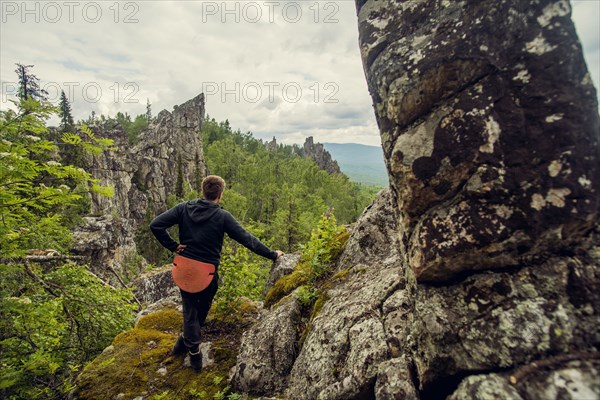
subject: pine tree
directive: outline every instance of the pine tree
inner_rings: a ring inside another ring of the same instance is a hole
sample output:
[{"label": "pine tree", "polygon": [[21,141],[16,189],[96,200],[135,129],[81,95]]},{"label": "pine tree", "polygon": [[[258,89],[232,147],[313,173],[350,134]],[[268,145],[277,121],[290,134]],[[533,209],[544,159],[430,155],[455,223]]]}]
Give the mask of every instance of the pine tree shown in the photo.
[{"label": "pine tree", "polygon": [[61,95],[59,105],[59,114],[61,121],[60,127],[62,132],[69,132],[73,130],[74,124],[73,118],[71,112],[71,106],[68,100],[64,91],[61,91]]},{"label": "pine tree", "polygon": [[19,83],[18,97],[23,100],[33,99],[35,100],[42,101],[47,100],[48,92],[39,86],[39,80],[36,76],[29,72],[29,68],[33,68],[35,65],[24,65],[16,62],[17,68],[15,71],[18,75]]},{"label": "pine tree", "polygon": [[147,122],[150,123],[152,122],[152,118],[151,105],[148,98],[147,97],[146,115]]}]

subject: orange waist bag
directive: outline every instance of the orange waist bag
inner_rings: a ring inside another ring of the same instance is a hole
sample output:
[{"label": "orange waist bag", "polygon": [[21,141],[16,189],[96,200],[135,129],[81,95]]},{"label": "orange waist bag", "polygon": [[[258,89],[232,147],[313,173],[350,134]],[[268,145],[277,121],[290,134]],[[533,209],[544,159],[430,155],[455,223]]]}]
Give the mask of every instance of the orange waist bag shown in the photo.
[{"label": "orange waist bag", "polygon": [[209,286],[213,279],[215,274],[215,266],[211,264],[198,261],[178,255],[173,259],[172,275],[174,282],[178,287],[186,292],[193,293],[201,292]]}]

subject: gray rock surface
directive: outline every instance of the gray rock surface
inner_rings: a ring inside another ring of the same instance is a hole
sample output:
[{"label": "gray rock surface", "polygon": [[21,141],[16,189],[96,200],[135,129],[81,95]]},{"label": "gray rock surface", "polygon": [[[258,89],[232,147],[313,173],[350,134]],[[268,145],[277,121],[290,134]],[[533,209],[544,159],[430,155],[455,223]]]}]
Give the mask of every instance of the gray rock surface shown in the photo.
[{"label": "gray rock surface", "polygon": [[181,159],[186,184],[193,185],[196,171],[203,177],[207,174],[199,133],[205,113],[204,102],[204,95],[201,94],[179,106],[175,106],[172,112],[164,110],[159,113],[154,121],[140,136],[139,142],[133,146],[129,144],[124,133],[103,133],[115,140],[115,150],[93,157],[91,169],[92,175],[105,185],[114,187],[116,195],[111,198],[96,195],[92,196],[92,214],[101,214],[114,213],[137,224],[143,221],[148,207],[152,206],[156,211],[166,208],[168,196],[175,193],[178,157]]},{"label": "gray rock surface", "polygon": [[291,273],[292,273],[300,258],[300,253],[293,253],[291,254],[286,254],[278,259],[273,263],[268,277],[263,290],[263,296],[265,296],[276,281],[282,277]]},{"label": "gray rock surface", "polygon": [[529,365],[521,369],[533,368],[517,382],[513,377],[499,374],[474,375],[465,379],[448,399],[453,400],[553,400],[557,399],[566,400],[596,400],[600,398],[600,361],[597,357],[595,360],[578,360],[556,364],[553,370],[549,371]]},{"label": "gray rock surface", "polygon": [[525,385],[522,381],[516,385],[523,397],[529,400],[551,400],[555,399],[576,400],[585,399],[596,400],[600,399],[600,361],[596,355],[596,360],[587,360],[575,361],[565,364],[559,366],[549,372],[541,370],[537,370],[526,377],[527,381]]},{"label": "gray rock surface", "polygon": [[465,378],[458,388],[447,400],[523,400],[516,388],[512,386],[506,378],[496,374],[488,375],[475,375]]},{"label": "gray rock surface", "polygon": [[451,1],[422,0],[409,2],[357,0],[361,51],[369,88],[373,99],[391,183],[403,220],[402,236],[407,248],[409,263],[419,281],[444,281],[464,271],[521,265],[523,259],[547,252],[557,253],[573,246],[588,233],[597,219],[600,193],[599,124],[597,99],[570,16],[570,4],[563,0],[523,1],[519,0]]},{"label": "gray rock surface", "polygon": [[600,295],[594,291],[600,281],[600,260],[594,259],[588,254],[580,257],[551,259],[539,266],[501,273],[486,273],[475,275],[458,284],[445,287],[417,286],[415,293],[415,307],[410,332],[415,342],[414,358],[420,384],[424,387],[442,382],[454,376],[480,371],[495,371],[506,368],[512,368],[556,354],[567,353],[578,350],[594,350],[594,343],[600,343],[600,318],[595,311],[600,303]]},{"label": "gray rock surface", "polygon": [[296,344],[299,338],[298,326],[301,318],[301,306],[293,294],[283,300],[268,313],[264,314],[258,323],[243,335],[236,365],[233,370],[232,383],[239,390],[259,394],[270,394],[281,391],[286,387],[286,378],[295,360],[297,353]]},{"label": "gray rock surface", "polygon": [[337,263],[338,271],[361,265],[371,265],[377,263],[381,263],[387,266],[397,266],[401,264],[400,246],[398,230],[398,214],[394,205],[393,192],[387,188],[379,192],[376,198],[363,212],[351,231],[351,235],[341,256]]},{"label": "gray rock surface", "polygon": [[136,253],[136,245],[133,238],[134,226],[132,221],[109,214],[98,217],[83,217],[84,223],[75,229],[73,236],[74,240],[71,249],[74,254],[84,256],[89,263],[91,270],[101,278],[116,287],[121,287],[135,276],[146,265],[143,261],[133,268],[127,264]]},{"label": "gray rock surface", "polygon": [[140,275],[132,282],[132,286],[137,299],[145,304],[150,304],[171,296],[179,296],[179,290],[173,281],[171,272],[172,264],[168,264],[160,268],[156,268]]},{"label": "gray rock surface", "polygon": [[413,383],[413,378],[408,364],[404,358],[395,358],[380,364],[375,387],[375,400],[418,400],[419,398],[417,391]]}]

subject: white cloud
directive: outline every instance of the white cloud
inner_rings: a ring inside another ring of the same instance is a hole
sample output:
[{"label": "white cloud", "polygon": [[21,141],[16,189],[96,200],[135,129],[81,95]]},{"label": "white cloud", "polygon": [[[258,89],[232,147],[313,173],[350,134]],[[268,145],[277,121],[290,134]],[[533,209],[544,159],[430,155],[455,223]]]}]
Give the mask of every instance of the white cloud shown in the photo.
[{"label": "white cloud", "polygon": [[[301,143],[311,134],[320,142],[352,142],[379,145],[380,140],[360,58],[355,6],[353,1],[321,2],[280,1],[271,10],[261,1],[232,2],[164,1],[103,2],[86,1],[76,2],[71,23],[65,2],[27,2],[26,7],[33,13],[22,15],[23,2],[0,0],[4,20],[0,26],[0,79],[4,84],[15,82],[14,63],[35,64],[34,72],[46,83],[52,81],[69,93],[69,85],[73,88],[71,97],[75,118],[85,118],[92,112],[114,115],[118,110],[134,115],[145,112],[146,98],[151,101],[154,114],[190,99],[207,88],[217,89],[214,94],[207,94],[207,113],[218,120],[229,119],[232,127],[253,132],[257,137],[270,140],[273,135],[282,143]],[[575,1],[573,15],[596,88],[600,78],[599,64],[598,1]],[[54,17],[49,3],[57,4],[63,14],[56,23],[47,22]],[[3,87],[0,107],[6,107],[6,87]],[[102,10],[97,22],[91,22],[98,7]],[[302,10],[298,22],[294,22],[299,4]],[[295,99],[298,86],[302,93]],[[19,9],[12,15],[14,5]]]}]

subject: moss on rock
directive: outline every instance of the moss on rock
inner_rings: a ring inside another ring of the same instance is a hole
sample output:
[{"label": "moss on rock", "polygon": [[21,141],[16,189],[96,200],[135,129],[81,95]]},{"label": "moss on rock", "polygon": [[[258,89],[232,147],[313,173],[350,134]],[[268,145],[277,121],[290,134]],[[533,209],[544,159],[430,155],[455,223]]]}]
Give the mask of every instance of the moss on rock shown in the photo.
[{"label": "moss on rock", "polygon": [[[76,388],[72,396],[77,399],[102,400],[115,398],[132,399],[140,395],[145,399],[210,399],[223,397],[228,390],[228,376],[230,369],[234,366],[243,328],[237,323],[225,321],[219,315],[211,314],[202,330],[204,341],[211,342],[214,356],[214,364],[204,368],[200,374],[195,373],[192,369],[183,365],[184,358],[170,356],[170,351],[177,338],[182,326],[182,317],[179,311],[172,309],[166,309],[143,317],[135,328],[117,335],[110,346],[87,366],[75,382]],[[256,306],[244,304],[241,308],[244,315],[238,317],[230,316],[232,322],[247,319]]]},{"label": "moss on rock", "polygon": [[[266,295],[264,302],[264,306],[268,308],[275,304],[301,286],[311,284],[314,286],[320,286],[320,283],[314,281],[318,280],[322,282],[327,281],[331,272],[331,268],[335,263],[341,254],[349,238],[350,234],[343,226],[339,231],[335,233],[335,238],[333,246],[325,249],[328,254],[326,258],[329,260],[325,266],[318,266],[324,270],[318,274],[315,270],[315,266],[311,265],[311,261],[303,254],[298,264],[292,273],[284,276],[276,281]],[[338,273],[334,276],[338,278]],[[343,279],[345,275],[339,277]]]},{"label": "moss on rock", "polygon": [[181,312],[174,309],[167,309],[157,313],[150,314],[140,319],[136,327],[140,329],[149,329],[157,330],[168,333],[177,333],[181,331],[183,321]]}]

